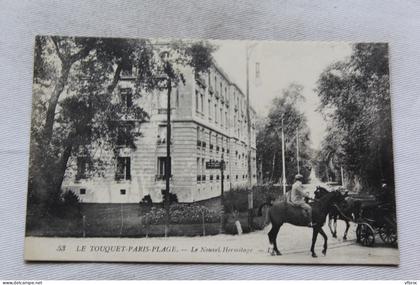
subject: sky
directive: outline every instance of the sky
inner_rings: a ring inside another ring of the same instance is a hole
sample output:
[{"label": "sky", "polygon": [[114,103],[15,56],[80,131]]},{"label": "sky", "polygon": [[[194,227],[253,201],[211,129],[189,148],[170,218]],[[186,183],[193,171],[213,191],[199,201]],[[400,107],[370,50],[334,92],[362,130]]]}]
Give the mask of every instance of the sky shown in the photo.
[{"label": "sky", "polygon": [[[318,150],[326,129],[326,123],[320,113],[316,111],[319,104],[319,99],[314,90],[318,79],[323,70],[331,64],[337,61],[344,60],[351,55],[351,44],[342,42],[277,42],[261,41],[257,42],[237,41],[213,41],[218,49],[213,55],[218,64],[227,74],[231,80],[239,85],[244,93],[246,92],[246,46],[250,46],[249,52],[250,80],[250,101],[259,116],[267,116],[272,99],[282,95],[282,90],[286,88],[292,83],[297,83],[303,86],[303,95],[306,100],[299,108],[307,117],[310,130],[312,147]],[[256,66],[258,62],[261,76],[256,80]]]}]

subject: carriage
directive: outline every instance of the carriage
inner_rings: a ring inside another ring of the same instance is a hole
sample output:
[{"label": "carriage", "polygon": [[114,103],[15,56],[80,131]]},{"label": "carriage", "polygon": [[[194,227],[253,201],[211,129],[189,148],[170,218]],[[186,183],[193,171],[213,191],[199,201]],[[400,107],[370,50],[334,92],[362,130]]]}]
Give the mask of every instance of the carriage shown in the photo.
[{"label": "carriage", "polygon": [[385,244],[396,246],[397,244],[397,228],[395,207],[391,204],[380,204],[375,200],[362,200],[359,216],[355,222],[357,223],[356,234],[357,239],[356,241],[364,246],[373,246],[375,243],[375,237],[379,236]]},{"label": "carriage", "polygon": [[[357,224],[356,233],[357,240],[356,241],[364,246],[373,246],[375,243],[375,239],[378,235],[382,239],[384,243],[393,246],[397,245],[397,231],[395,203],[382,203],[374,195],[361,195],[356,193],[350,194],[347,192],[347,200],[343,208],[336,204],[330,211],[328,224],[333,237],[337,237],[336,227],[338,218],[344,220],[347,225],[343,238],[345,240],[350,226],[349,222],[353,222]],[[318,186],[315,192],[315,198],[319,198],[325,195],[329,191],[322,187]],[[332,227],[331,223],[332,219],[334,222],[334,227]]]}]

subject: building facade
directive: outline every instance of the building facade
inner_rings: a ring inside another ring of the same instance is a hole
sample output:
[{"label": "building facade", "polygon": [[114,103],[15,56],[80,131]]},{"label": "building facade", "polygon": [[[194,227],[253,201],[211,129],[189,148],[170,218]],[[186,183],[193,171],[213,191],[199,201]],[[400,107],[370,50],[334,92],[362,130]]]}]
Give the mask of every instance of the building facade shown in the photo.
[{"label": "building facade", "polygon": [[[206,162],[213,160],[220,161],[223,156],[226,166],[224,173],[224,191],[248,185],[248,140],[246,95],[235,85],[215,62],[208,73],[197,76],[189,67],[184,70],[185,83],[180,83],[178,87],[173,89],[171,95],[171,146],[172,176],[170,180],[170,192],[176,194],[179,202],[193,202],[213,198],[221,195],[221,172],[217,169],[206,169]],[[115,154],[108,153],[105,159],[112,161],[102,177],[88,177],[83,176],[86,166],[82,157],[75,157],[63,184],[63,189],[73,191],[85,203],[138,203],[148,194],[154,202],[162,202],[162,192],[165,188],[166,138],[167,98],[166,91],[143,94],[139,100],[132,102],[133,85],[128,71],[122,78],[116,91],[117,97],[130,107],[131,104],[140,104],[149,115],[149,120],[140,124],[133,121],[140,128],[141,136],[136,139],[136,150],[122,146]],[[256,174],[255,111],[250,107],[251,129],[251,184],[257,184]]]}]

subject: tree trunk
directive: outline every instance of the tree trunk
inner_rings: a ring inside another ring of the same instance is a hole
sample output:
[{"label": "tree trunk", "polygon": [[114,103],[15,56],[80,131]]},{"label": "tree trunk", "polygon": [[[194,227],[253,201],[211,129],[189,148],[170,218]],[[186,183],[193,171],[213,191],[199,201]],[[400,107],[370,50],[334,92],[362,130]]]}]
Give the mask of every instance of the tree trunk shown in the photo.
[{"label": "tree trunk", "polygon": [[46,115],[46,120],[44,128],[44,133],[45,145],[48,145],[50,143],[52,136],[54,121],[55,116],[55,112],[58,102],[60,96],[64,89],[67,82],[71,66],[69,63],[64,63],[63,61],[61,75],[56,85],[50,98]]},{"label": "tree trunk", "polygon": [[65,149],[61,158],[58,164],[58,172],[56,173],[57,177],[55,185],[55,188],[59,190],[57,191],[61,191],[62,184],[64,179],[65,173],[67,169],[67,165],[72,153],[73,147],[72,143],[70,143]]},{"label": "tree trunk", "polygon": [[72,55],[68,56],[64,56],[61,52],[59,46],[55,37],[51,37],[51,41],[53,42],[57,55],[61,62],[61,75],[57,83],[54,88],[53,92],[50,98],[46,115],[46,119],[44,129],[44,137],[45,141],[44,144],[47,145],[50,143],[52,137],[56,106],[57,106],[60,95],[64,91],[72,65],[76,62],[82,59],[87,56],[93,48],[93,45],[87,45],[76,53]]},{"label": "tree trunk", "polygon": [[[59,172],[55,173],[56,177],[55,181],[54,186],[55,189],[59,189],[60,192],[61,190],[62,184],[64,180],[65,173],[67,169],[68,160],[69,160],[72,154],[73,146],[72,142],[72,138],[79,136],[80,134],[72,132],[69,136],[68,140],[66,140],[70,142],[69,143],[64,150],[60,160],[57,166]],[[119,81],[122,68],[122,64],[119,64],[117,67],[113,77],[113,79],[106,89],[109,95],[113,92]]]}]

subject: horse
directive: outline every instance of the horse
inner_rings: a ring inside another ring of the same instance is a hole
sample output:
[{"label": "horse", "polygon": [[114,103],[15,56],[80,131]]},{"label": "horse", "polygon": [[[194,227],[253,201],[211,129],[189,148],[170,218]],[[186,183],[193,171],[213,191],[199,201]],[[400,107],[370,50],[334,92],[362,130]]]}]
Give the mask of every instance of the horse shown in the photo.
[{"label": "horse", "polygon": [[[289,223],[298,226],[308,226],[308,222],[303,213],[303,209],[288,204],[287,199],[282,200],[284,201],[276,201],[269,210],[269,217],[272,227],[268,234],[269,242],[273,246],[271,254],[274,255],[281,255],[281,254],[277,247],[276,239],[281,226],[285,223]],[[325,224],[326,217],[330,209],[334,203],[341,203],[344,199],[340,192],[335,191],[328,193],[318,200],[315,200],[312,204],[312,215],[313,229],[312,242],[310,250],[313,258],[317,257],[314,249],[318,234],[322,235],[324,239],[324,243],[322,252],[325,256],[327,252],[327,236],[321,227]]]},{"label": "horse", "polygon": [[[333,237],[337,239],[337,219],[343,220],[346,224],[346,228],[343,236],[343,240],[347,240],[347,234],[350,227],[350,221],[354,221],[358,213],[358,209],[361,205],[358,205],[356,201],[348,197],[348,193],[346,193],[342,196],[345,198],[345,203],[341,203],[339,207],[336,205],[331,208],[328,214],[328,226]],[[315,199],[319,199],[327,194],[329,191],[321,186],[317,186],[314,195]],[[333,226],[331,225],[333,221]]]}]

